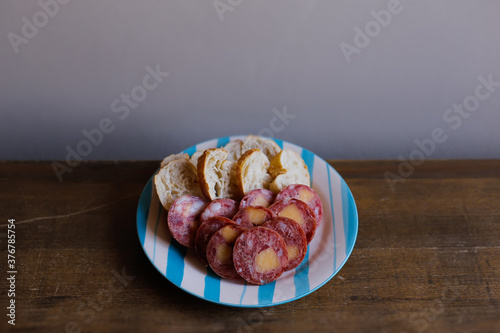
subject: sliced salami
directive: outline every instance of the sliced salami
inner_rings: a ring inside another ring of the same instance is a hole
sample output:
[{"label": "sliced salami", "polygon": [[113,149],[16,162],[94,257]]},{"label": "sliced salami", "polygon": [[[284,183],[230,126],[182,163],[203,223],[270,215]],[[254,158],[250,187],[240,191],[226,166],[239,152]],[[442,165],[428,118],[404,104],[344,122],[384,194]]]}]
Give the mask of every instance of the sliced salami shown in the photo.
[{"label": "sliced salami", "polygon": [[202,222],[208,218],[216,216],[220,216],[228,218],[232,218],[236,214],[238,210],[238,203],[234,200],[225,198],[227,199],[216,199],[209,203],[208,205],[202,213],[200,219]]},{"label": "sliced salami", "polygon": [[208,204],[205,200],[195,196],[187,195],[180,197],[173,202],[168,212],[167,220],[169,229],[174,239],[178,241],[181,244],[187,247],[193,247],[197,230],[199,225],[199,216]]},{"label": "sliced salami", "polygon": [[271,191],[267,189],[256,189],[247,193],[243,198],[240,203],[239,210],[249,206],[259,206],[268,207],[274,202],[276,195]]},{"label": "sliced salami", "polygon": [[280,191],[276,197],[276,201],[283,200],[287,198],[293,198],[298,199],[306,203],[311,209],[316,216],[316,220],[318,225],[321,223],[323,216],[323,209],[321,200],[318,194],[310,187],[306,185],[296,184],[294,185],[290,185]]},{"label": "sliced salami", "polygon": [[273,213],[268,209],[264,207],[260,206],[249,206],[242,209],[233,217],[233,221],[239,225],[243,227],[248,229],[253,227],[262,225],[265,222],[269,220],[273,217]]},{"label": "sliced salami", "polygon": [[233,262],[237,273],[247,281],[254,284],[261,285],[266,284],[275,280],[284,272],[288,264],[288,256],[285,242],[278,232],[264,227],[255,227],[246,231],[239,236],[235,243],[233,253]]},{"label": "sliced salami", "polygon": [[233,247],[237,239],[246,229],[243,228],[237,225],[228,225],[223,227],[213,234],[207,246],[206,257],[211,269],[218,275],[224,278],[233,279],[241,279],[240,275],[236,272],[233,262]]},{"label": "sliced salami", "polygon": [[292,198],[287,198],[283,200],[277,201],[272,205],[268,209],[278,216],[283,217],[291,218],[301,226],[305,234],[307,239],[307,243],[309,244],[313,238],[317,227],[316,219],[314,214],[307,204],[300,200]]},{"label": "sliced salami", "polygon": [[197,231],[195,241],[195,249],[198,256],[203,263],[207,266],[208,264],[206,253],[207,247],[210,240],[214,233],[220,229],[228,225],[236,225],[236,223],[229,219],[224,217],[217,216],[209,218],[202,222]]},{"label": "sliced salami", "polygon": [[307,252],[307,237],[299,224],[290,218],[276,217],[263,224],[263,227],[271,229],[279,233],[284,240],[286,244],[288,256],[288,264],[285,270],[290,270],[295,268],[300,265]]}]

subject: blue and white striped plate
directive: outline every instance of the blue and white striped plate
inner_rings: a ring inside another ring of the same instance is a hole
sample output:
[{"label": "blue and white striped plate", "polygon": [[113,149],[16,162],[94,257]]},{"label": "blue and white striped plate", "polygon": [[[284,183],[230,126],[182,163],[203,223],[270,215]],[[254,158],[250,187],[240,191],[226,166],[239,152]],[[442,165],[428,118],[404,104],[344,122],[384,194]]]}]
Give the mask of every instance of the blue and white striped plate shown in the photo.
[{"label": "blue and white striped plate", "polygon": [[[277,305],[298,299],[315,291],[331,279],[343,266],[352,252],[358,232],[358,217],[355,202],[351,192],[344,180],[328,163],[313,153],[294,144],[274,139],[283,148],[292,149],[301,155],[308,166],[314,190],[318,193],[322,200],[324,211],[324,216],[312,242],[308,245],[308,252],[302,264],[295,269],[284,273],[277,281],[261,286],[252,285],[244,282],[222,279],[214,274],[209,268],[204,267],[198,259],[193,249],[187,249],[172,239],[167,226],[166,211],[162,208],[156,193],[152,177],[147,184],[140,198],[137,213],[137,229],[140,242],[148,258],[161,274],[178,287],[196,296],[212,302],[230,306],[245,307],[261,307]],[[223,146],[230,141],[244,138],[244,135],[210,140],[191,147],[183,151],[190,155],[198,150]]]}]

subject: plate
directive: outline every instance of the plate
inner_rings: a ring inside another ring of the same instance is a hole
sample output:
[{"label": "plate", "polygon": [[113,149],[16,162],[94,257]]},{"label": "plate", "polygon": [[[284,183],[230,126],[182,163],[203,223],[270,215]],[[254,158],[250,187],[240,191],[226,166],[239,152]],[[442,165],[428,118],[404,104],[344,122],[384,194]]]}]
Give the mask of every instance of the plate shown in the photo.
[{"label": "plate", "polygon": [[[354,247],[358,230],[358,214],[352,193],[343,179],[327,162],[313,153],[296,145],[281,140],[273,139],[282,149],[292,149],[302,156],[308,167],[311,177],[313,188],[321,198],[324,210],[324,217],[312,241],[308,246],[308,252],[301,265],[294,269],[286,272],[274,282],[261,286],[220,278],[198,260],[195,251],[184,247],[171,238],[168,228],[166,211],[162,208],[154,187],[153,175],[143,190],[139,201],[137,213],[137,229],[140,242],[148,258],[156,269],[172,283],[185,291],[208,301],[235,307],[261,307],[277,305],[297,300],[317,290],[336,275],[348,259]],[[223,146],[230,141],[246,138],[244,136],[233,136],[209,140],[182,151],[190,155],[199,150]]]}]

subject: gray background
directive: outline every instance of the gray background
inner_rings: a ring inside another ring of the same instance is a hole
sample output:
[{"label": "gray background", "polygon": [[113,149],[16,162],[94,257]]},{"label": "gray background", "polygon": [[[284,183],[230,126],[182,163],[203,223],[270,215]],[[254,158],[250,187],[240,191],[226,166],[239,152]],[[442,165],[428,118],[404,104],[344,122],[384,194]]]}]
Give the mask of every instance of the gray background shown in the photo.
[{"label": "gray background", "polygon": [[[37,1],[1,1],[0,9],[0,159],[65,159],[67,146],[75,148],[84,137],[82,131],[97,128],[102,118],[110,118],[116,128],[94,147],[85,159],[159,159],[203,140],[234,134],[256,133],[271,126],[275,108],[296,115],[282,130],[274,132],[275,137],[303,146],[326,158],[408,158],[417,147],[414,141],[428,139],[435,128],[443,128],[449,137],[445,142],[437,144],[430,158],[500,158],[500,87],[454,131],[443,119],[446,110],[474,93],[480,75],[500,81],[500,1],[401,1],[402,10],[348,63],[340,48],[342,41],[354,45],[355,27],[361,28],[374,19],[369,11],[386,9],[389,1],[354,1],[244,0],[220,19],[212,1],[191,1],[73,0],[60,8],[16,54],[8,38],[10,31],[21,36],[24,16],[33,23],[33,16],[42,9]],[[142,83],[147,65],[171,74],[122,120],[110,109],[113,101]]]}]

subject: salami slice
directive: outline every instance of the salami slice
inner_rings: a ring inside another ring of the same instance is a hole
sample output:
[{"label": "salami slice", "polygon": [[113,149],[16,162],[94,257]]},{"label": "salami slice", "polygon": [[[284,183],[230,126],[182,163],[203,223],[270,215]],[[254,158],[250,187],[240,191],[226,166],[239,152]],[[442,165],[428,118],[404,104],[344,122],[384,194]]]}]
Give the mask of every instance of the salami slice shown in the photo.
[{"label": "salami slice", "polygon": [[239,225],[247,229],[251,228],[255,226],[259,226],[273,217],[273,213],[268,209],[264,207],[260,206],[249,206],[242,209],[233,217],[233,221]]},{"label": "salami slice", "polygon": [[228,225],[223,227],[213,234],[207,246],[206,256],[209,264],[213,271],[218,275],[224,278],[233,279],[241,279],[240,275],[236,272],[233,262],[233,247],[236,240],[246,229],[243,228],[237,225]]},{"label": "salami slice", "polygon": [[314,214],[307,204],[300,200],[292,198],[287,198],[283,200],[277,201],[272,205],[268,209],[278,216],[283,217],[291,218],[301,226],[306,236],[308,244],[310,243],[314,236],[317,226],[316,219]]},{"label": "salami slice", "polygon": [[285,270],[290,270],[295,268],[300,265],[307,252],[307,239],[304,232],[299,224],[290,218],[276,217],[263,224],[264,227],[274,230],[280,234],[286,243],[288,256],[288,264]]},{"label": "salami slice", "polygon": [[283,200],[287,198],[293,198],[298,199],[304,202],[309,206],[316,216],[316,220],[318,225],[321,223],[323,216],[323,209],[321,200],[318,194],[310,187],[306,185],[296,184],[294,185],[290,185],[280,191],[276,197],[276,201]]},{"label": "salami slice", "polygon": [[175,240],[176,240],[181,244],[187,247],[193,247],[197,229],[199,225],[199,215],[207,205],[206,201],[198,197],[189,195],[185,195],[180,197],[173,202],[169,210],[167,218],[168,225],[170,232]]},{"label": "salami slice", "polygon": [[274,202],[276,195],[271,191],[267,189],[256,189],[247,193],[243,198],[240,203],[239,210],[249,206],[259,206],[268,207]]},{"label": "salami slice", "polygon": [[224,217],[217,216],[209,218],[202,222],[197,231],[195,241],[195,249],[198,256],[203,263],[207,266],[208,264],[206,253],[207,247],[210,240],[214,233],[223,227],[230,225],[236,225],[236,223],[229,219]]},{"label": "salami slice", "polygon": [[238,210],[238,204],[235,200],[229,199],[216,199],[211,202],[208,205],[202,213],[200,219],[202,222],[210,217],[219,216],[228,218],[232,218],[236,214]]},{"label": "salami slice", "polygon": [[285,242],[278,232],[264,227],[255,227],[246,231],[239,236],[235,243],[233,253],[233,262],[237,273],[247,281],[254,284],[261,285],[266,284],[275,280],[284,272],[288,264],[288,256]]}]

